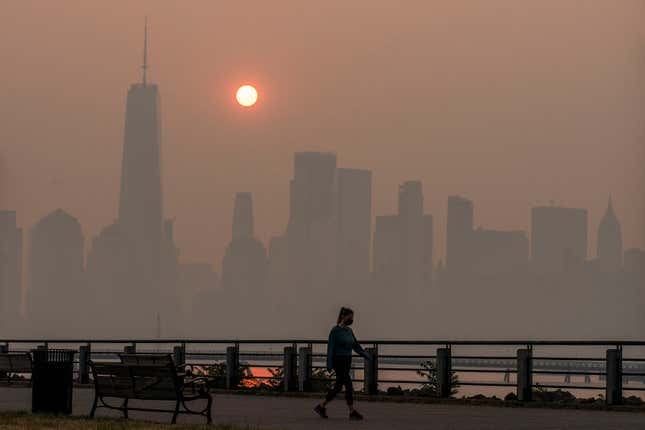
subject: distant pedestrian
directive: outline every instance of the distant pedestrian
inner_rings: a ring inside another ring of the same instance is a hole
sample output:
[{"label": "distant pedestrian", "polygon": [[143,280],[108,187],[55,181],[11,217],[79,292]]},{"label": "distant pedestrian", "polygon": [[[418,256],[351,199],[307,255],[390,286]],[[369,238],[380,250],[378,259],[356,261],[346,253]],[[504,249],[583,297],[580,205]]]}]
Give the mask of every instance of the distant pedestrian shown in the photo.
[{"label": "distant pedestrian", "polygon": [[313,409],[322,418],[328,418],[326,411],[326,405],[333,400],[338,393],[345,387],[345,397],[347,405],[349,409],[349,420],[362,420],[363,416],[353,408],[353,387],[350,373],[351,369],[352,351],[356,351],[361,356],[368,360],[372,359],[370,355],[363,349],[356,339],[350,327],[353,322],[354,313],[352,309],[342,307],[337,320],[337,325],[332,328],[329,336],[327,352],[327,371],[334,370],[336,378],[334,385],[329,391],[323,401]]}]

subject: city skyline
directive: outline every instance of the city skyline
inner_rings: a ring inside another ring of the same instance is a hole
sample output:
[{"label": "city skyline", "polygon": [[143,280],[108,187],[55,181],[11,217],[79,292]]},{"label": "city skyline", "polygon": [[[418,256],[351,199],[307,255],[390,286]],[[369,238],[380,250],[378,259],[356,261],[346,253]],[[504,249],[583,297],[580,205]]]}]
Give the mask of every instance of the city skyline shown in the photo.
[{"label": "city skyline", "polygon": [[[23,226],[33,225],[52,208],[61,207],[83,220],[83,233],[90,238],[114,220],[114,208],[118,200],[123,128],[124,83],[140,80],[143,16],[150,15],[149,76],[163,87],[164,185],[164,213],[177,220],[174,233],[184,261],[220,261],[229,240],[229,215],[235,191],[253,191],[257,237],[265,244],[283,229],[288,213],[288,183],[292,153],[304,150],[335,152],[344,166],[373,171],[373,216],[397,211],[396,187],[405,180],[422,180],[427,211],[434,215],[438,258],[442,256],[445,240],[445,200],[448,195],[462,195],[477,201],[479,225],[497,229],[528,230],[531,207],[554,201],[565,206],[588,208],[590,226],[599,223],[610,193],[621,218],[626,247],[645,246],[645,200],[639,187],[643,182],[643,82],[641,2],[627,0],[618,7],[550,1],[520,6],[505,0],[494,1],[502,13],[498,19],[487,14],[488,7],[473,5],[465,8],[442,1],[408,8],[312,7],[302,21],[289,19],[298,8],[291,4],[257,7],[258,27],[230,41],[245,8],[204,6],[198,18],[179,7],[148,2],[121,3],[122,14],[98,15],[91,5],[38,8],[28,1],[8,5],[6,31],[28,35],[19,53],[7,38],[0,46],[15,59],[3,69],[3,81],[11,84],[3,94],[4,123],[0,130],[0,207],[17,210]],[[235,87],[246,80],[258,83],[262,102],[252,110],[241,111],[234,99]],[[395,49],[371,50],[374,46],[389,46],[380,31],[389,21],[400,23],[391,28]],[[319,22],[334,21],[342,32],[328,37]],[[364,28],[351,29],[360,12]],[[286,8],[285,23],[272,9]],[[343,61],[349,57],[358,66],[352,69]],[[345,34],[349,43],[339,43],[340,34]],[[68,51],[78,53],[65,62]],[[410,67],[394,67],[402,60]],[[588,249],[596,249],[592,235]],[[514,38],[501,38],[510,31]]]},{"label": "city skyline", "polygon": [[[119,168],[99,170],[91,166],[101,159],[100,151],[73,152],[84,172],[80,178],[69,168],[46,177],[57,157],[33,170],[34,176],[48,183],[39,193],[23,192],[3,201],[2,268],[18,265],[0,286],[10,309],[21,295],[27,321],[24,331],[50,335],[109,327],[105,334],[153,334],[157,337],[201,330],[222,330],[240,307],[250,319],[236,323],[236,334],[266,335],[267,330],[283,330],[290,335],[318,331],[341,305],[360,304],[367,330],[396,337],[402,328],[417,337],[428,329],[448,335],[470,332],[472,323],[491,313],[486,323],[508,337],[518,330],[561,335],[569,316],[567,305],[572,299],[582,303],[580,320],[567,329],[588,337],[591,329],[630,336],[641,324],[640,313],[623,309],[640,306],[645,262],[645,219],[642,196],[632,192],[643,172],[620,163],[622,181],[605,167],[607,145],[578,147],[589,125],[583,121],[574,135],[552,127],[547,134],[559,145],[538,145],[513,125],[513,111],[501,122],[481,122],[492,106],[480,106],[480,118],[459,117],[458,131],[480,130],[466,141],[454,134],[441,140],[429,133],[410,134],[411,120],[421,113],[431,122],[443,113],[424,105],[411,106],[380,135],[381,120],[371,119],[359,146],[353,140],[360,128],[347,127],[338,136],[325,133],[334,123],[321,120],[342,107],[329,104],[317,124],[294,145],[273,140],[280,125],[276,117],[261,125],[278,107],[271,98],[282,95],[257,79],[258,102],[251,107],[227,106],[238,116],[218,123],[231,132],[230,139],[219,135],[212,146],[195,146],[204,118],[193,118],[189,128],[169,141],[166,131],[174,132],[165,107],[178,101],[171,79],[159,84],[150,71],[164,69],[166,52],[151,51],[148,20],[140,37],[140,75],[129,87],[121,108]],[[523,322],[522,297],[531,297],[533,318],[539,318],[542,307],[550,310],[550,320],[536,328]],[[616,291],[622,295],[606,310],[616,321],[598,328],[593,317]],[[612,141],[616,157],[625,155],[618,148],[645,138],[635,131]],[[76,315],[87,327],[60,323],[51,309]],[[490,142],[493,134],[511,132],[514,141]],[[395,313],[399,324],[390,327],[380,316]],[[290,315],[303,321],[296,327],[282,324]],[[104,184],[118,184],[116,195],[106,192]],[[284,128],[286,143],[298,135]],[[467,315],[456,322],[452,316],[458,309]],[[112,309],[121,309],[118,321],[111,321]],[[53,151],[64,158],[64,148],[56,143]],[[35,206],[44,211],[30,222]],[[182,157],[176,152],[179,146],[187,148]],[[185,178],[197,181],[187,188]],[[348,118],[362,118],[356,110]],[[540,201],[544,195],[560,197]]]}]

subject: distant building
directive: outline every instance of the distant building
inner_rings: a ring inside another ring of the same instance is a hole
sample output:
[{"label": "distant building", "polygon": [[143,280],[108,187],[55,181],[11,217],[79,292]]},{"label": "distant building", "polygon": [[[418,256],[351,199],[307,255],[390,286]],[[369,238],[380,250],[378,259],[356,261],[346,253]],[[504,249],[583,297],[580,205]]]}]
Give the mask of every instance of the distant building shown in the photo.
[{"label": "distant building", "polygon": [[17,329],[20,323],[20,318],[22,287],[22,263],[23,241],[22,229],[17,226],[15,211],[0,211],[0,332],[9,335],[11,330]]},{"label": "distant building", "polygon": [[369,279],[370,267],[371,225],[372,210],[371,197],[371,187],[372,175],[370,171],[366,170],[338,168],[338,198],[337,208],[338,212],[337,263],[337,277],[340,288],[351,288],[351,286],[365,282]]},{"label": "distant building", "polygon": [[645,275],[645,250],[636,248],[632,248],[625,251],[624,256],[624,269],[627,273],[641,276]]},{"label": "distant building", "polygon": [[621,226],[614,211],[611,198],[610,197],[606,211],[598,227],[597,246],[597,256],[599,268],[603,271],[617,273],[622,269],[623,260],[623,246]]},{"label": "distant building", "polygon": [[336,155],[331,153],[311,152],[297,152],[294,158],[294,176],[291,182],[291,203],[290,208],[289,231],[306,232],[316,222],[327,222],[334,218],[336,179]]},{"label": "distant building", "polygon": [[219,287],[218,273],[214,271],[210,263],[181,263],[179,266],[179,284],[182,288],[182,293],[179,300],[179,307],[181,305],[182,315],[192,315],[194,322],[211,324],[215,323],[213,316],[217,302],[216,292]]},{"label": "distant building", "polygon": [[161,122],[160,99],[158,86],[147,82],[147,44],[144,42],[144,60],[142,81],[130,86],[127,96],[118,217],[114,224],[104,229],[92,242],[92,248],[88,257],[88,272],[93,291],[105,300],[98,303],[101,309],[106,310],[113,306],[119,306],[123,315],[122,325],[138,327],[140,335],[151,334],[156,330],[157,315],[161,314],[161,320],[170,326],[179,321],[177,311],[179,269],[178,264],[179,251],[173,242],[173,221],[164,218],[161,178]]},{"label": "distant building", "polygon": [[267,305],[272,307],[272,309],[281,306],[287,309],[293,306],[297,306],[295,299],[292,295],[294,290],[290,285],[288,242],[286,234],[270,238],[268,249],[268,263],[267,282],[271,294],[271,298],[267,300]]},{"label": "distant building", "polygon": [[304,293],[329,288],[336,279],[336,239],[337,235],[336,216],[336,154],[315,152],[301,152],[294,155],[294,176],[290,184],[290,215],[287,229],[289,276],[289,283],[295,290]]},{"label": "distant building", "polygon": [[424,266],[426,257],[424,229],[425,225],[424,212],[424,201],[421,181],[407,181],[399,186],[398,195],[398,207],[401,238],[401,277],[398,283],[409,292],[414,292],[423,287],[426,270]]},{"label": "distant building", "polygon": [[253,223],[252,197],[250,193],[237,193],[235,199],[232,227],[232,239],[227,248],[222,263],[222,286],[227,293],[232,292],[236,298],[257,300],[259,294],[264,293],[267,271],[267,255],[263,244],[253,236],[254,232]]},{"label": "distant building", "polygon": [[423,246],[422,269],[422,284],[425,286],[432,286],[434,282],[433,246],[434,240],[434,223],[432,215],[428,214],[424,215],[423,232]]},{"label": "distant building", "polygon": [[201,292],[217,289],[219,286],[219,279],[211,264],[202,262],[196,263],[181,263],[179,266],[180,280],[180,284],[185,287],[186,293],[191,297],[197,296]]},{"label": "distant building", "polygon": [[286,236],[282,236],[272,237],[269,242],[268,259],[268,277],[271,287],[277,290],[281,285],[283,288],[288,281],[288,244]]},{"label": "distant building", "polygon": [[396,215],[388,215],[384,216],[376,216],[375,225],[373,263],[373,270],[376,281],[384,287],[397,285],[399,283],[402,269],[401,240],[401,227],[400,218]]},{"label": "distant building", "polygon": [[531,258],[534,269],[543,273],[552,273],[561,272],[570,267],[580,266],[587,259],[588,233],[588,214],[586,209],[569,208],[561,207],[544,206],[532,208],[531,227]]},{"label": "distant building", "polygon": [[471,270],[474,274],[486,276],[492,276],[512,272],[521,269],[525,269],[529,260],[529,241],[524,231],[501,231],[479,228],[473,232],[472,245],[472,252],[473,258]]},{"label": "distant building", "polygon": [[115,222],[103,228],[92,240],[87,259],[86,269],[89,289],[93,292],[91,305],[99,315],[105,313],[106,317],[117,306],[123,306],[125,301],[125,313],[129,314],[132,310],[128,309],[130,300],[127,291],[132,281],[129,274],[129,261],[131,251],[119,224]]},{"label": "distant building", "polygon": [[[80,312],[87,298],[84,280],[84,237],[78,220],[59,208],[47,215],[31,228],[29,236],[28,267],[29,278],[28,295],[28,317],[33,330],[43,335],[66,335],[67,331],[78,326],[78,322],[70,317]],[[51,333],[51,327],[62,328],[61,332]]]},{"label": "distant building", "polygon": [[389,289],[412,300],[416,298],[420,292],[426,291],[431,285],[433,276],[432,263],[433,220],[431,215],[424,214],[424,207],[421,183],[417,181],[407,181],[400,185],[398,194],[399,210],[397,215],[377,216],[374,237],[373,269],[375,280],[382,288]]},{"label": "distant building", "polygon": [[472,242],[474,227],[474,206],[472,201],[459,196],[448,196],[447,223],[446,252],[446,270],[453,272],[458,272],[467,270],[471,267],[472,259]]}]

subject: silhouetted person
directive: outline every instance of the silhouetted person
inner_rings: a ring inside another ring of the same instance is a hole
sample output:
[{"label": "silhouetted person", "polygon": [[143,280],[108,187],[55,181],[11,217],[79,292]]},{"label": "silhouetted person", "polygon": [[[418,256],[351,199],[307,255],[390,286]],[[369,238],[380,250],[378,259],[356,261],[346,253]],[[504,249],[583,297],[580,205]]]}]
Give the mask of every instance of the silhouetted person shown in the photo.
[{"label": "silhouetted person", "polygon": [[314,408],[315,412],[319,414],[322,418],[327,418],[326,409],[326,405],[333,400],[338,393],[345,387],[345,397],[350,412],[349,417],[350,420],[362,420],[363,416],[354,409],[353,404],[353,387],[350,373],[352,357],[352,351],[356,351],[360,355],[366,359],[371,360],[370,355],[365,352],[356,339],[350,327],[353,323],[354,311],[348,308],[342,307],[337,320],[337,325],[333,327],[329,335],[327,355],[327,371],[335,370],[336,380],[334,385],[327,394],[324,400]]}]

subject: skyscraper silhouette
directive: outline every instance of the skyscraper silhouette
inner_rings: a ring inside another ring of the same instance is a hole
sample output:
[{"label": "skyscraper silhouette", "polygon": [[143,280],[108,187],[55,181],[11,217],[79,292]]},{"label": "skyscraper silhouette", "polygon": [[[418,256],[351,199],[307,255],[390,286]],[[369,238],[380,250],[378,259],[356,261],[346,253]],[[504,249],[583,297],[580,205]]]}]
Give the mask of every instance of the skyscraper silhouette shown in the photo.
[{"label": "skyscraper silhouette", "polygon": [[331,285],[335,278],[336,262],[335,254],[336,248],[336,218],[335,214],[336,166],[336,154],[315,152],[301,152],[294,155],[294,176],[290,185],[290,216],[287,230],[290,285],[300,292],[321,291]]},{"label": "skyscraper silhouette", "polygon": [[424,229],[425,225],[424,212],[424,202],[421,181],[407,181],[399,186],[398,197],[398,206],[401,241],[401,276],[399,280],[400,287],[405,288],[401,292],[415,296],[423,285],[426,272],[424,265],[426,261],[426,249]]},{"label": "skyscraper silhouette", "polygon": [[127,95],[118,220],[121,232],[127,237],[132,273],[147,288],[152,288],[148,293],[154,293],[154,284],[158,283],[160,266],[160,254],[163,238],[163,210],[161,180],[161,136],[160,125],[159,94],[157,84],[147,84],[147,26],[144,35],[144,54],[142,82],[131,85]]},{"label": "skyscraper silhouette", "polygon": [[373,263],[373,268],[375,281],[382,290],[392,288],[399,283],[402,269],[401,238],[401,233],[400,218],[396,215],[384,215],[380,216],[376,216],[375,225]]},{"label": "skyscraper silhouette", "polygon": [[156,317],[159,313],[164,324],[172,324],[176,308],[179,252],[173,242],[173,221],[164,219],[161,174],[161,130],[160,101],[158,85],[148,83],[147,40],[147,23],[144,33],[143,61],[141,82],[130,85],[127,96],[118,216],[114,224],[104,229],[98,237],[93,240],[92,250],[88,256],[88,266],[93,287],[100,298],[99,305],[110,308],[118,304],[123,309],[124,317],[138,315],[137,320],[129,323],[145,328],[151,335],[156,329]]},{"label": "skyscraper silhouette", "polygon": [[529,260],[529,240],[524,231],[503,231],[478,228],[473,232],[471,254],[473,257],[471,265],[471,269],[474,274],[482,276],[493,276],[516,271],[521,269],[525,269]]},{"label": "skyscraper silhouette", "polygon": [[[377,216],[375,225],[373,263],[373,286],[377,292],[375,295],[379,313],[395,313],[399,321],[405,324],[415,324],[411,315],[418,316],[429,299],[433,280],[432,244],[433,238],[433,220],[431,215],[424,213],[424,200],[421,181],[406,181],[398,186],[398,215]],[[380,329],[388,329],[383,325]]]},{"label": "skyscraper silhouette", "polygon": [[446,254],[446,269],[454,273],[470,269],[472,261],[472,245],[474,225],[474,209],[473,202],[460,196],[448,196],[447,223]]},{"label": "skyscraper silhouette", "polygon": [[371,193],[372,173],[367,170],[338,168],[338,195],[337,204],[338,216],[337,259],[337,287],[342,290],[352,290],[356,294],[364,287],[369,278],[370,268],[371,224],[372,210]]},{"label": "skyscraper silhouette", "polygon": [[232,240],[238,239],[251,238],[254,236],[254,223],[252,199],[251,193],[245,192],[238,192],[235,197],[232,224]]},{"label": "skyscraper silhouette", "polygon": [[531,216],[531,256],[533,268],[539,272],[554,273],[561,272],[568,268],[582,264],[587,259],[588,233],[588,215],[586,209],[546,206],[533,208]]},{"label": "skyscraper silhouette", "polygon": [[0,211],[0,333],[10,334],[10,330],[17,330],[20,323],[20,317],[22,286],[22,262],[23,240],[22,229],[17,227],[16,216],[16,212],[12,211]]},{"label": "skyscraper silhouette", "polygon": [[422,283],[423,287],[432,287],[434,283],[434,221],[433,216],[429,214],[424,214],[423,231],[423,247],[422,270]]},{"label": "skyscraper silhouette", "polygon": [[606,211],[598,227],[597,246],[597,256],[600,270],[607,272],[618,272],[622,269],[623,251],[623,246],[621,226],[614,211],[611,197],[610,196]]},{"label": "skyscraper silhouette", "polygon": [[261,296],[264,292],[267,270],[267,257],[264,245],[253,236],[253,219],[252,198],[250,193],[242,192],[236,194],[232,222],[232,239],[225,252],[222,263],[222,285],[231,299],[236,300],[242,300],[247,302],[260,301]]},{"label": "skyscraper silhouette", "polygon": [[87,299],[84,271],[84,239],[80,224],[77,219],[61,209],[57,209],[46,216],[31,228],[29,236],[28,269],[29,276],[28,299],[28,318],[34,330],[41,335],[54,336],[69,333],[79,327],[78,321],[69,316],[82,314],[83,306]]},{"label": "skyscraper silhouette", "polygon": [[645,281],[645,250],[637,248],[630,248],[624,252],[624,268],[625,272],[629,274],[642,281]]}]

